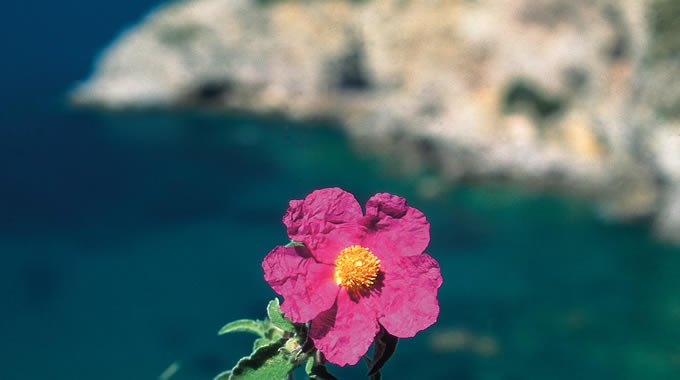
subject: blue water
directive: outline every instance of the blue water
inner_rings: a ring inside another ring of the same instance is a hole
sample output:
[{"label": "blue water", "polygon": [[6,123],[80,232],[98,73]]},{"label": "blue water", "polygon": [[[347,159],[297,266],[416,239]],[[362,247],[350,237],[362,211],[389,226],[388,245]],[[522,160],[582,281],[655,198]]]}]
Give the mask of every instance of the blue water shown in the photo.
[{"label": "blue water", "polygon": [[[4,5],[7,22],[2,25],[3,108],[0,119],[0,379],[154,379],[175,360],[182,364],[174,379],[209,379],[249,352],[251,336],[216,337],[216,330],[230,320],[247,317],[263,318],[265,303],[275,295],[261,277],[260,261],[273,246],[287,241],[280,219],[290,198],[300,198],[315,188],[338,185],[354,193],[362,203],[373,193],[387,191],[406,196],[412,205],[424,211],[433,226],[429,251],[441,264],[444,283],[440,291],[441,315],[437,325],[411,339],[403,340],[384,372],[386,379],[663,379],[680,377],[680,249],[653,241],[646,226],[607,224],[596,218],[586,200],[567,199],[501,186],[462,186],[434,199],[422,199],[416,190],[419,177],[402,173],[386,158],[352,148],[341,132],[331,126],[312,127],[244,116],[169,112],[116,114],[68,109],[63,94],[76,80],[87,77],[93,57],[125,26],[140,18],[156,1],[100,3],[73,0],[51,4],[16,2]],[[356,378],[366,370],[361,364],[355,368],[333,368],[343,379]]]}]

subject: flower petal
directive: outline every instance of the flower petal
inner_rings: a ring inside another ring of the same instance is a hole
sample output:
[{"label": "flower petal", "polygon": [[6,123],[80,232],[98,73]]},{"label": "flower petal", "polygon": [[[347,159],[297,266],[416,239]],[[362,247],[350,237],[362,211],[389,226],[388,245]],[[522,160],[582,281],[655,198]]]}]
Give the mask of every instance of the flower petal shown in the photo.
[{"label": "flower petal", "polygon": [[327,360],[342,367],[346,364],[355,365],[368,350],[373,341],[376,334],[379,330],[379,326],[376,320],[375,312],[364,303],[352,300],[345,289],[341,289],[338,294],[336,302],[331,309],[321,313],[312,321],[308,335],[313,339],[316,348],[322,352]]},{"label": "flower petal", "polygon": [[276,292],[285,298],[281,308],[285,316],[297,323],[307,322],[315,317],[321,312],[330,308],[334,303],[339,287],[333,279],[334,269],[331,265],[317,263],[304,246],[289,247],[277,246],[265,257],[262,263],[265,279]]},{"label": "flower petal", "polygon": [[336,187],[317,190],[308,195],[304,200],[292,200],[286,213],[283,218],[283,222],[286,226],[288,235],[291,239],[304,242],[318,260],[325,263],[332,264],[340,250],[356,242],[359,228],[355,223],[363,215],[361,207],[352,194]]},{"label": "flower petal", "polygon": [[438,289],[442,283],[442,279],[438,263],[429,254],[402,257],[385,268],[383,286],[379,293],[372,294],[364,300],[378,313],[378,322],[391,334],[401,338],[412,337],[419,331],[423,330],[436,322],[439,312],[439,306],[437,298]]},{"label": "flower petal", "polygon": [[366,216],[358,222],[366,229],[366,235],[363,239],[362,244],[377,253],[382,253],[382,257],[393,256],[408,256],[421,254],[428,245],[430,237],[429,231],[430,225],[422,212],[409,206],[404,198],[387,193],[378,193],[369,199],[366,205]]}]

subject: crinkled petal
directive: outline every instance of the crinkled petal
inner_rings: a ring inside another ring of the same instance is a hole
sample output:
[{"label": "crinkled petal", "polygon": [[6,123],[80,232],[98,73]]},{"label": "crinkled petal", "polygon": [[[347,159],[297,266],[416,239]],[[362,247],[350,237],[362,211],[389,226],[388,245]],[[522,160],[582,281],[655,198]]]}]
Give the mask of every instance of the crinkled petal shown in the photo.
[{"label": "crinkled petal", "polygon": [[339,287],[333,279],[334,266],[317,263],[304,246],[289,247],[277,246],[265,257],[262,263],[265,279],[276,292],[285,298],[281,308],[285,316],[297,323],[307,322],[315,317],[321,312],[333,306]]},{"label": "crinkled petal", "polygon": [[439,312],[439,306],[437,298],[438,289],[442,283],[440,268],[436,260],[427,254],[401,257],[398,261],[394,261],[384,268],[384,277],[380,291],[372,294],[364,300],[377,313],[380,324],[391,334],[401,338],[413,337],[417,332],[423,330],[436,322]]},{"label": "crinkled petal", "polygon": [[430,225],[423,213],[413,207],[409,207],[405,199],[401,197],[387,193],[378,193],[369,199],[366,205],[366,215],[358,222],[365,228],[366,234],[362,240],[362,244],[387,259],[391,256],[408,256],[421,254],[428,245],[430,237],[429,231]]},{"label": "crinkled petal", "polygon": [[283,222],[286,226],[288,235],[291,239],[304,242],[318,260],[325,263],[332,264],[340,251],[350,245],[356,244],[360,231],[356,221],[362,217],[361,207],[352,194],[336,187],[317,190],[308,195],[304,200],[292,200],[286,213],[283,218]]},{"label": "crinkled petal", "polygon": [[336,302],[331,309],[321,313],[312,321],[308,335],[313,339],[316,348],[320,350],[328,361],[341,366],[346,364],[355,365],[368,350],[373,341],[376,334],[379,330],[375,312],[364,303],[352,300],[345,289],[341,289],[338,294]]}]

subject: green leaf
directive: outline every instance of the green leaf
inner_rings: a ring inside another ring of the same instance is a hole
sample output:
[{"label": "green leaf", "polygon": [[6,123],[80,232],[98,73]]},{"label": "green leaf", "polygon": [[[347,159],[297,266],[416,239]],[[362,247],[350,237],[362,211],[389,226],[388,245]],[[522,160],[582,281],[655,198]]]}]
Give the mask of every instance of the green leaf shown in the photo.
[{"label": "green leaf", "polygon": [[267,307],[268,316],[272,324],[277,327],[284,331],[293,332],[295,331],[295,327],[290,319],[285,317],[281,311],[279,302],[278,298],[273,299],[275,300],[270,301]]},{"label": "green leaf", "polygon": [[286,243],[285,247],[304,246],[304,244],[303,242],[299,242],[294,240],[292,240],[287,244]]},{"label": "green leaf", "polygon": [[314,357],[312,356],[310,356],[307,361],[305,368],[305,370],[307,374],[311,379],[312,377],[312,371],[314,364]]},{"label": "green leaf", "polygon": [[314,354],[310,355],[305,366],[305,370],[309,378],[309,379],[322,380],[340,380],[331,374],[325,366],[326,360],[321,352],[314,350]]},{"label": "green leaf", "polygon": [[225,371],[216,376],[213,380],[227,380],[229,379],[231,375],[231,371]]},{"label": "green leaf", "polygon": [[266,338],[257,338],[253,343],[253,351],[254,351],[263,346],[267,344],[271,343],[271,340]]},{"label": "green leaf", "polygon": [[248,332],[264,337],[264,332],[263,328],[262,323],[257,321],[246,319],[242,319],[231,322],[227,324],[219,330],[218,335],[221,335],[234,332]]},{"label": "green leaf", "polygon": [[283,379],[295,368],[295,364],[289,361],[287,353],[279,350],[286,345],[287,338],[282,338],[274,342],[263,346],[259,348],[248,357],[242,358],[232,370],[229,380],[272,380]]},{"label": "green leaf", "polygon": [[283,331],[277,327],[272,324],[269,318],[266,318],[262,321],[256,321],[262,325],[262,331],[264,331],[264,337],[272,341],[278,340],[279,338],[283,337]]}]

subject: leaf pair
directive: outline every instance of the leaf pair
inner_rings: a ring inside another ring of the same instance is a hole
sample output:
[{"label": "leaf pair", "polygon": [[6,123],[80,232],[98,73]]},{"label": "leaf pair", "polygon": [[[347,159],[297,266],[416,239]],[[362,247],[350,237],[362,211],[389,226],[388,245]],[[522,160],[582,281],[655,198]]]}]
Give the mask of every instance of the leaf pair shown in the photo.
[{"label": "leaf pair", "polygon": [[[274,299],[267,305],[267,313],[268,317],[261,321],[257,320],[242,319],[229,323],[220,329],[219,335],[236,332],[246,332],[254,334],[259,337],[254,341],[252,354],[241,359],[232,370],[221,373],[213,380],[278,380],[285,379],[294,369],[298,367],[306,360],[305,370],[310,379],[323,380],[339,380],[326,369],[326,361],[322,353],[316,350],[307,337],[307,326],[303,324],[295,324],[283,315],[278,299]],[[394,353],[399,339],[389,333],[382,327],[376,336],[372,360],[364,356],[369,368],[368,375],[371,380],[381,380],[380,370]]]},{"label": "leaf pair", "polygon": [[295,367],[295,363],[290,361],[287,353],[283,349],[289,339],[282,338],[277,341],[260,347],[248,357],[242,358],[230,372],[229,377],[220,378],[218,375],[217,380],[243,380],[284,379]]},{"label": "leaf pair", "polygon": [[298,365],[296,362],[300,347],[297,336],[289,337],[295,330],[295,326],[290,319],[284,317],[281,311],[278,299],[274,299],[267,306],[268,318],[263,321],[243,319],[229,323],[219,330],[219,335],[236,332],[247,332],[260,336],[255,341],[253,347],[253,353],[249,356],[242,358],[231,371],[226,371],[218,375],[214,380],[257,380],[284,379]]},{"label": "leaf pair", "polygon": [[270,301],[267,307],[268,320],[263,321],[246,319],[241,319],[228,323],[219,330],[218,335],[221,335],[234,332],[246,332],[258,335],[262,338],[266,338],[268,334],[272,334],[269,330],[272,326],[277,328],[283,332],[295,332],[295,326],[290,319],[286,318],[280,309],[280,306],[278,298],[273,299],[275,300]]}]

